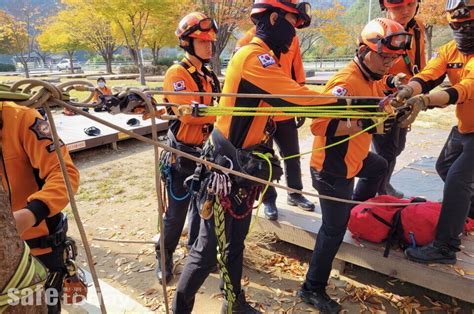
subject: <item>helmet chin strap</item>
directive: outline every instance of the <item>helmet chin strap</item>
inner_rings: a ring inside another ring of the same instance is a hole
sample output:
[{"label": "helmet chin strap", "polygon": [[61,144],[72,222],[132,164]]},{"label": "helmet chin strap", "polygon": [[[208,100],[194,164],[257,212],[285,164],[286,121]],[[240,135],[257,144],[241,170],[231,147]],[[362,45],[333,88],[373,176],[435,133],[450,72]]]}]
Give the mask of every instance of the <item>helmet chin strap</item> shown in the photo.
[{"label": "helmet chin strap", "polygon": [[376,81],[383,79],[383,75],[373,72],[366,64],[364,60],[365,57],[371,50],[367,48],[365,51],[361,52],[360,53],[360,49],[357,49],[356,55],[354,59],[354,60],[361,70],[366,77],[371,80]]},{"label": "helmet chin strap", "polygon": [[189,45],[186,45],[180,44],[180,47],[191,55],[195,57],[204,64],[210,63],[211,60],[209,59],[204,59],[197,55],[194,48],[194,39],[190,37],[188,37]]}]

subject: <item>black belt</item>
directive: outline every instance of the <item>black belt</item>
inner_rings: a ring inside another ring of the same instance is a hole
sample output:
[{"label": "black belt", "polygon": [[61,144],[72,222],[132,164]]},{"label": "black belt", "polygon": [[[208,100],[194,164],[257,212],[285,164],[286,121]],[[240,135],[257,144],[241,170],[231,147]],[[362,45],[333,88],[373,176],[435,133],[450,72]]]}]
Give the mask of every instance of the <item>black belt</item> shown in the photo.
[{"label": "black belt", "polygon": [[31,249],[41,248],[39,249],[41,249],[58,247],[66,241],[66,232],[62,230],[54,234],[42,237],[26,240],[26,242]]}]

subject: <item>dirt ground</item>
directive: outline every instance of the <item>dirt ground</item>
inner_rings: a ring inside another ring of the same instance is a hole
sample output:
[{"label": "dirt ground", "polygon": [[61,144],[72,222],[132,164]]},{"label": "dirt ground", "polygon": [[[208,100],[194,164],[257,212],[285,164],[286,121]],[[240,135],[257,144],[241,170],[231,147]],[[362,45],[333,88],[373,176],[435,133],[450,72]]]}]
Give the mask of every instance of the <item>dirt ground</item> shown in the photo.
[{"label": "dirt ground", "polygon": [[[90,239],[96,238],[151,241],[157,233],[157,203],[154,186],[153,151],[150,146],[133,140],[120,142],[118,151],[105,147],[73,154],[74,159],[81,172],[81,186],[77,195],[77,199],[82,221]],[[316,311],[302,302],[295,295],[304,277],[312,251],[279,241],[270,234],[251,233],[247,241],[243,286],[251,303],[266,313],[308,313]],[[347,264],[343,273],[332,278],[327,292],[341,301],[346,313],[366,312],[371,313],[417,313],[426,311],[430,313],[474,313],[473,305],[367,270]],[[164,311],[161,287],[155,277],[155,259],[154,246],[149,244],[135,244],[92,241],[91,245],[99,277],[103,280],[157,313]],[[437,156],[448,134],[446,130],[430,128],[415,128],[409,135],[409,143],[397,166],[399,168],[423,156]],[[199,291],[195,305],[195,313],[219,313],[222,299],[219,289],[219,274],[211,274]],[[169,287],[169,298],[170,302],[187,254],[185,234],[174,255],[175,265],[175,276]],[[75,224],[71,218],[70,233],[74,238],[80,239]],[[300,147],[310,147],[311,139],[303,129],[304,138]],[[87,269],[85,257],[81,249],[78,263]],[[308,157],[304,157],[302,164],[303,173],[308,169]]]}]

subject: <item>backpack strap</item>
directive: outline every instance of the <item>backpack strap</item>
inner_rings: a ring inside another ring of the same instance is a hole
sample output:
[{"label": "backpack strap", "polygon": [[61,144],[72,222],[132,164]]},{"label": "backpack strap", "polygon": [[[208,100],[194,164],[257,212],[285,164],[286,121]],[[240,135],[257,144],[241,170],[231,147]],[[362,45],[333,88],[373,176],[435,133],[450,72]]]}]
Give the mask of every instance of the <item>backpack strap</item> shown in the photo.
[{"label": "backpack strap", "polygon": [[[178,63],[181,66],[190,74],[197,86],[199,92],[205,92],[202,82],[197,71],[196,67],[192,66],[185,62],[182,61]],[[200,103],[202,103],[204,102],[204,98],[202,95],[200,98]]]},{"label": "backpack strap", "polygon": [[403,208],[397,211],[393,217],[391,227],[387,238],[385,247],[384,254],[383,256],[387,258],[389,255],[390,250],[393,244],[397,243],[396,242],[403,248],[404,245],[402,244],[403,234],[403,227],[401,221],[401,213],[403,209]]}]

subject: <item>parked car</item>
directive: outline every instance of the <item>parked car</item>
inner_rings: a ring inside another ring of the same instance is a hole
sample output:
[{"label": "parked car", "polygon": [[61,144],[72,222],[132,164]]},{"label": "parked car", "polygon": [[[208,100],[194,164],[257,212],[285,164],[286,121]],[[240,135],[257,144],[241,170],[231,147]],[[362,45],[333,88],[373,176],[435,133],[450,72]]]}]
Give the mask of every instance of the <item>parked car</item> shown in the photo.
[{"label": "parked car", "polygon": [[[69,71],[70,69],[70,60],[68,59],[62,59],[56,66],[57,70],[60,71],[64,70]],[[75,70],[81,70],[81,66],[78,64],[76,60],[73,60],[74,71]]]}]

